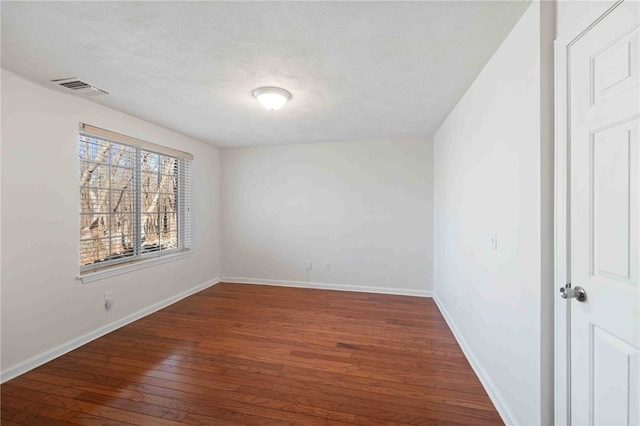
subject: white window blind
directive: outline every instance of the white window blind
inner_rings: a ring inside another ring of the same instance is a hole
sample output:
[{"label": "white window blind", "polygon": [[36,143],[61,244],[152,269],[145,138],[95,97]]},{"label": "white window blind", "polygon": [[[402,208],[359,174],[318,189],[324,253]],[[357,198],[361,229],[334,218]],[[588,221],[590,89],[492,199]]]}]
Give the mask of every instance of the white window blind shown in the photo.
[{"label": "white window blind", "polygon": [[95,271],[111,266],[191,250],[191,218],[190,214],[191,192],[191,154],[186,153],[87,125],[81,125],[78,139],[80,194],[80,273]]}]

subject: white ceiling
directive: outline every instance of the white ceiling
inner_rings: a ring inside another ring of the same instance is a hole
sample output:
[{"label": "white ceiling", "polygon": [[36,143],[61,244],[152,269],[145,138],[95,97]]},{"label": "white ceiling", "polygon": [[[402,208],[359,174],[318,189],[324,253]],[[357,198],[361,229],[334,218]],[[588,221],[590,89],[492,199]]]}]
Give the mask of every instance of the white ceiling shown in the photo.
[{"label": "white ceiling", "polygon": [[[365,2],[1,2],[2,23],[2,67],[49,85],[52,79],[76,77],[111,93],[92,100],[221,147],[255,145],[416,138],[433,134],[529,4],[512,1]],[[276,85],[291,91],[293,99],[278,112],[265,111],[251,95],[255,87]]]}]

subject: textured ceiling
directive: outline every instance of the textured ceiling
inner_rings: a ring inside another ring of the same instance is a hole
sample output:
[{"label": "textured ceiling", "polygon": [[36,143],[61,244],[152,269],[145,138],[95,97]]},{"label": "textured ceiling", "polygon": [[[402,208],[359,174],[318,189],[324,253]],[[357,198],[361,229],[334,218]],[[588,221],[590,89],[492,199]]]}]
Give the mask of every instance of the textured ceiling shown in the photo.
[{"label": "textured ceiling", "polygon": [[[2,67],[52,87],[50,80],[75,76],[111,93],[92,100],[218,146],[235,146],[412,138],[432,135],[527,7],[529,2],[454,1],[438,2],[13,2],[2,1]],[[264,111],[251,95],[256,87],[276,85],[291,91],[293,98],[280,112]]]}]

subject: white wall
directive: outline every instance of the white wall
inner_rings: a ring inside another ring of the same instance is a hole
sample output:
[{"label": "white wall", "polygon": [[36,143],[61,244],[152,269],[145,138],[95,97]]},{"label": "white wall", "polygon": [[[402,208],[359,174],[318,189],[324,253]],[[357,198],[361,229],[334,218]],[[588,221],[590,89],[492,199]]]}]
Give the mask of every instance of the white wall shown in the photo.
[{"label": "white wall", "polygon": [[[434,136],[435,272],[435,298],[488,392],[507,424],[535,425],[552,424],[553,336],[552,214],[553,182],[552,170],[553,98],[551,45],[555,28],[553,4],[533,2],[461,100]],[[490,236],[497,233],[497,250],[490,249]]]},{"label": "white wall", "polygon": [[[2,333],[1,366],[4,379],[46,360],[48,354],[57,353],[82,339],[153,305],[217,281],[220,274],[219,235],[219,181],[220,161],[218,149],[149,123],[75,96],[63,94],[28,81],[9,71],[2,70],[2,282],[1,329]],[[79,121],[193,153],[195,157],[193,164],[193,216],[194,254],[187,258],[87,284],[75,279],[79,272],[79,209],[77,135]],[[111,290],[115,304],[111,311],[105,312],[102,294]]]},{"label": "white wall", "polygon": [[[432,294],[432,144],[430,139],[416,140],[300,145],[222,150],[222,212],[223,280],[423,295]],[[305,266],[307,261],[312,261],[313,269],[307,273]],[[324,270],[325,263],[331,263],[331,271]]]},{"label": "white wall", "polygon": [[556,0],[556,9],[557,13],[556,26],[556,38],[560,37],[572,27],[583,17],[600,4],[603,4],[602,0],[590,0],[586,1],[572,0]]}]

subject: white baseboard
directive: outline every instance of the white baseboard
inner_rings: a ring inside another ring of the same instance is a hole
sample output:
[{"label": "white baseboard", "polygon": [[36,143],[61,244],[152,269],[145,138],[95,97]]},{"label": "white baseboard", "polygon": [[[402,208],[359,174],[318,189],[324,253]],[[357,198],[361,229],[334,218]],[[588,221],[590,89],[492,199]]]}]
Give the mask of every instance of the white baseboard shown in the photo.
[{"label": "white baseboard", "polygon": [[506,425],[515,425],[519,424],[516,420],[516,418],[505,402],[500,393],[491,379],[479,362],[472,350],[469,346],[450,315],[444,306],[440,301],[436,295],[433,298],[448,325],[475,373],[478,377],[499,414]]},{"label": "white baseboard", "polygon": [[317,289],[346,291],[400,295],[423,297],[432,297],[432,292],[425,290],[404,289],[375,287],[354,285],[296,281],[277,280],[267,279],[246,278],[234,277],[222,277],[221,282],[235,283],[240,284],[253,284],[277,286]]},{"label": "white baseboard", "polygon": [[204,283],[161,301],[93,331],[61,345],[53,349],[33,357],[7,369],[0,372],[0,383],[3,383],[71,351],[83,345],[115,330],[157,311],[162,309],[174,303],[220,282],[219,277],[208,282]]}]

